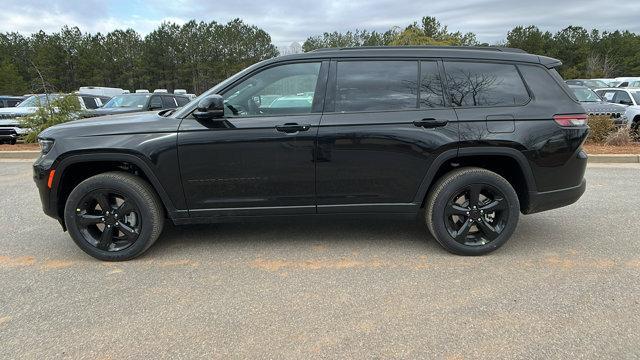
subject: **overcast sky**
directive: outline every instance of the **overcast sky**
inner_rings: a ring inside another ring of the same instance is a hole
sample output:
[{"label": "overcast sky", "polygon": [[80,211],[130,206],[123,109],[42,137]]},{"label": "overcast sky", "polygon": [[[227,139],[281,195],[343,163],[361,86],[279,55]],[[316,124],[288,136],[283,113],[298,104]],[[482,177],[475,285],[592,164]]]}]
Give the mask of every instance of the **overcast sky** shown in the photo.
[{"label": "overcast sky", "polygon": [[287,45],[294,41],[303,42],[308,36],[320,34],[325,31],[344,31],[359,28],[384,31],[393,26],[404,26],[425,16],[434,16],[453,31],[476,32],[479,41],[494,43],[505,39],[507,31],[515,26],[534,24],[545,30],[555,31],[570,25],[576,25],[604,30],[626,29],[640,33],[640,0],[411,0],[332,0],[328,1],[280,0],[261,1],[237,0],[218,1],[192,0],[1,0],[0,11],[0,32],[16,31],[26,34],[42,30],[49,32],[58,31],[63,25],[78,26],[82,31],[97,32],[106,32],[116,29],[132,28],[143,34],[147,34],[163,21],[182,23],[191,19],[209,21],[226,22],[236,17],[265,30],[272,36],[273,43],[279,46]]}]

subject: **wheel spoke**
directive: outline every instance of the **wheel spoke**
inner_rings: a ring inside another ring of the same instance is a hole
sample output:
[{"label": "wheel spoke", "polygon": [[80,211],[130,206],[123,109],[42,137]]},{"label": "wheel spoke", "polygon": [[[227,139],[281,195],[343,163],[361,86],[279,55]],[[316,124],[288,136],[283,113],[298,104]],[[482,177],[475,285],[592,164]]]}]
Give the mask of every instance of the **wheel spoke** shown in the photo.
[{"label": "wheel spoke", "polygon": [[103,212],[106,211],[111,211],[112,209],[111,205],[108,198],[106,194],[102,193],[99,193],[95,195],[95,199],[102,210]]},{"label": "wheel spoke", "polygon": [[455,239],[457,242],[464,243],[472,225],[471,219],[467,219],[456,233]]},{"label": "wheel spoke", "polygon": [[108,250],[108,249],[112,242],[113,238],[113,227],[107,226],[104,227],[102,234],[98,243],[97,242],[97,247],[102,250]]},{"label": "wheel spoke", "polygon": [[103,219],[101,215],[77,214],[79,225],[84,226],[94,225],[102,222],[102,218]]},{"label": "wheel spoke", "polygon": [[506,201],[502,198],[495,198],[494,201],[493,201],[486,205],[479,208],[485,212],[492,212],[500,210],[505,210],[506,208]]},{"label": "wheel spoke", "polygon": [[120,205],[116,210],[117,214],[121,216],[127,215],[127,214],[131,213],[134,209],[130,201],[125,200],[125,201],[120,204]]},{"label": "wheel spoke", "polygon": [[454,203],[449,205],[446,210],[447,216],[453,215],[462,216],[468,216],[469,211],[470,210],[466,208]]},{"label": "wheel spoke", "polygon": [[129,241],[135,241],[139,235],[137,231],[133,228],[121,221],[118,222],[118,227],[121,232],[127,237]]},{"label": "wheel spoke", "polygon": [[481,186],[478,184],[472,184],[469,189],[469,206],[471,207],[478,206],[480,200],[480,196]]},{"label": "wheel spoke", "polygon": [[495,239],[499,236],[499,232],[497,232],[495,228],[489,224],[483,219],[480,219],[482,220],[476,222],[479,228],[489,241],[491,241]]}]

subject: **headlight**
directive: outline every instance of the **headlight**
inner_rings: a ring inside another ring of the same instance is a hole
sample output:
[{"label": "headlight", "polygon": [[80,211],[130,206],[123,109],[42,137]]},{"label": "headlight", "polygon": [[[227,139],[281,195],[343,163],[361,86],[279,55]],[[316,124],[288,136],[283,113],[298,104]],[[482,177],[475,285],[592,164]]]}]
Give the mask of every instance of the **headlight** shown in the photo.
[{"label": "headlight", "polygon": [[42,154],[46,154],[50,151],[54,144],[54,140],[48,139],[38,139],[38,142],[40,146]]}]

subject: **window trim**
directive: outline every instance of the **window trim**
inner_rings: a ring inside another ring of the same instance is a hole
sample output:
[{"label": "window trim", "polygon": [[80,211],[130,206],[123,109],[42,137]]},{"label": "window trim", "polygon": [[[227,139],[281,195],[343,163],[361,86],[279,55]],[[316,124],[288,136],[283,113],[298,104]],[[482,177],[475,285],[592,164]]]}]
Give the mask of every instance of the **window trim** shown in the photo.
[{"label": "window trim", "polygon": [[453,103],[447,82],[446,92],[449,99],[451,108],[456,109],[475,109],[498,108],[503,108],[524,107],[530,104],[533,99],[533,95],[520,70],[518,65],[523,63],[512,61],[502,61],[478,59],[469,59],[447,58],[443,60],[443,69],[445,73],[445,80],[446,78],[446,62],[457,62],[480,63],[510,65],[514,67],[524,86],[528,96],[527,101],[522,104],[504,105],[478,106],[454,106]]},{"label": "window trim", "polygon": [[[446,78],[444,74],[444,68],[442,64],[442,59],[438,58],[419,58],[418,77],[418,100],[417,98],[418,105],[418,109],[425,111],[442,109],[446,109],[453,108],[449,95]],[[436,64],[436,69],[441,83],[442,89],[442,98],[444,105],[439,107],[421,107],[421,99],[420,97],[421,93],[422,69],[422,62],[432,62]]]}]

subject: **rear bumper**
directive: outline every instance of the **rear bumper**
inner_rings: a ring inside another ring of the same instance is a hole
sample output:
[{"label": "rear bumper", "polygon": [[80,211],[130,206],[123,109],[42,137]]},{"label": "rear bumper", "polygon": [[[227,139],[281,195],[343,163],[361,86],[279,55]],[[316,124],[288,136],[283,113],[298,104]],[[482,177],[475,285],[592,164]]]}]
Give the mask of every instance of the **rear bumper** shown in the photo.
[{"label": "rear bumper", "polygon": [[544,192],[529,191],[529,205],[527,209],[524,209],[523,213],[530,214],[563,207],[574,203],[583,195],[586,189],[586,181],[584,178],[579,186],[574,187]]}]

